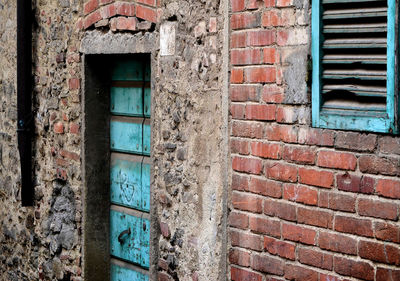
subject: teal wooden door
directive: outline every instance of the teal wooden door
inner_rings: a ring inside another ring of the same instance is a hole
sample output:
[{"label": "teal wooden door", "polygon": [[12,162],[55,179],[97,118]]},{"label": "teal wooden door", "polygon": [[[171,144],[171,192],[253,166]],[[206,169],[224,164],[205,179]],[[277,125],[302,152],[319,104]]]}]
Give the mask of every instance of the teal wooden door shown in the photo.
[{"label": "teal wooden door", "polygon": [[112,73],[112,81],[110,93],[110,111],[111,115],[110,122],[110,147],[111,151],[110,168],[110,235],[111,281],[148,281],[150,238],[150,174],[151,162],[149,157],[151,149],[151,132],[150,123],[151,101],[150,79],[151,73],[149,61],[129,59],[117,61]]}]

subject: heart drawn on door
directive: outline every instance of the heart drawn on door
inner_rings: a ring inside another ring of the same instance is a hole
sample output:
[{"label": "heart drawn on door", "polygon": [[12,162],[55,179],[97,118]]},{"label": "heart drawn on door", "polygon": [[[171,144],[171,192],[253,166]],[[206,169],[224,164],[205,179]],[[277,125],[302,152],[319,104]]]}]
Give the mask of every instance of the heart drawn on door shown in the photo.
[{"label": "heart drawn on door", "polygon": [[129,182],[129,178],[128,175],[120,170],[119,170],[117,178],[117,182],[119,183],[120,190],[121,189],[125,199],[127,202],[131,202],[133,200],[135,188],[134,184]]}]

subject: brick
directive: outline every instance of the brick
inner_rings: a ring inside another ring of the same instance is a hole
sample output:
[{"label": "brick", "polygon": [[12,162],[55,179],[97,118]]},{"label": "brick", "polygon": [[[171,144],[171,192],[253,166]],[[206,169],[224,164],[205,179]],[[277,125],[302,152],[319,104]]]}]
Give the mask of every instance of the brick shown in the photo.
[{"label": "brick", "polygon": [[230,233],[231,243],[232,246],[236,246],[257,251],[262,251],[263,247],[263,241],[261,236],[252,234],[239,232],[235,231],[231,231]]},{"label": "brick", "polygon": [[160,222],[160,229],[162,234],[164,238],[168,239],[170,236],[170,230],[168,224],[163,222]]},{"label": "brick", "polygon": [[[278,45],[280,46],[284,46],[287,45],[288,38],[289,36],[289,32],[285,30],[286,31],[278,31],[277,34],[277,40],[276,40]],[[281,0],[276,0],[279,1]]]},{"label": "brick", "polygon": [[351,132],[338,132],[336,136],[334,147],[341,149],[346,149],[354,151],[368,151],[370,152],[374,150],[376,146],[377,138],[375,134],[366,134]]},{"label": "brick", "polygon": [[288,280],[303,281],[318,281],[318,272],[312,270],[308,268],[300,266],[290,264],[286,264],[285,269],[285,273],[284,277]]},{"label": "brick", "polygon": [[272,64],[276,62],[276,56],[277,58],[276,49],[274,48],[264,48],[263,51],[263,62],[267,64]]},{"label": "brick", "polygon": [[245,71],[245,81],[249,83],[271,83],[276,81],[276,68],[272,66],[264,66],[260,67],[256,67],[246,68]]},{"label": "brick", "polygon": [[233,267],[231,267],[231,280],[234,281],[262,281],[262,277],[260,274],[252,272],[246,270]]},{"label": "brick", "polygon": [[345,235],[337,233],[331,233],[323,231],[320,231],[319,236],[318,244],[321,249],[323,249],[341,253],[353,255],[357,255],[357,240],[354,239]]},{"label": "brick", "polygon": [[69,81],[69,89],[71,90],[80,89],[80,79],[78,78],[70,78]]},{"label": "brick", "polygon": [[296,182],[297,180],[297,168],[296,166],[277,163],[276,162],[272,162],[265,166],[265,173],[268,178],[287,182]]},{"label": "brick", "polygon": [[276,6],[279,7],[287,7],[291,5],[292,5],[292,4],[291,0],[277,0],[277,2]]},{"label": "brick", "polygon": [[351,192],[368,194],[372,194],[374,191],[375,181],[373,178],[366,176],[361,177],[347,173],[343,174],[339,174],[336,176],[337,186],[339,190],[347,191]]},{"label": "brick", "polygon": [[395,204],[390,202],[373,200],[369,199],[360,198],[358,202],[358,213],[362,216],[366,216],[379,218],[393,220],[397,220],[398,218],[398,204]]},{"label": "brick", "polygon": [[262,15],[262,20],[261,18],[262,26],[266,27],[277,26],[281,25],[281,20],[277,10],[266,10]]},{"label": "brick", "polygon": [[64,132],[64,126],[62,122],[58,122],[56,123],[55,123],[53,128],[55,133],[59,134],[63,134]]},{"label": "brick", "polygon": [[245,29],[259,27],[261,23],[260,20],[260,16],[256,13],[243,13],[239,14],[235,14],[231,15],[230,24],[231,22],[231,27],[233,30],[240,29]]},{"label": "brick", "polygon": [[271,45],[276,42],[276,35],[275,31],[271,30],[258,30],[254,31],[248,31],[247,34],[247,46],[267,46]]},{"label": "brick", "polygon": [[300,263],[301,263],[328,270],[332,270],[333,266],[333,256],[322,252],[311,249],[300,247],[298,250],[298,255]]},{"label": "brick", "polygon": [[278,201],[267,198],[264,201],[264,213],[269,216],[277,217],[285,220],[292,221],[296,221],[297,219],[296,207],[292,204],[282,201]]},{"label": "brick", "polygon": [[400,270],[398,269],[391,269],[378,267],[376,273],[376,281],[395,281],[400,280]]},{"label": "brick", "polygon": [[342,194],[334,193],[330,192],[320,191],[319,198],[318,206],[321,207],[328,208],[333,210],[337,210],[341,211],[350,212],[354,213],[356,211],[355,207],[356,203],[356,197],[351,195]]},{"label": "brick", "polygon": [[334,176],[332,172],[315,170],[313,169],[299,168],[299,182],[305,184],[321,187],[327,188],[331,188],[333,186],[334,180]]},{"label": "brick", "polygon": [[295,123],[297,120],[297,112],[295,107],[291,106],[279,106],[277,109],[276,119],[278,123],[282,123],[291,124]]},{"label": "brick", "polygon": [[361,240],[359,243],[359,256],[366,259],[387,264],[399,266],[400,262],[400,248],[391,245]]},{"label": "brick", "polygon": [[263,101],[269,103],[282,103],[284,99],[283,89],[281,87],[274,85],[264,85],[263,89],[262,98]]},{"label": "brick", "polygon": [[256,101],[258,101],[260,97],[261,87],[261,85],[231,85],[230,90],[230,98],[231,102]]},{"label": "brick", "polygon": [[117,2],[116,4],[115,2],[116,11],[118,15],[130,17],[134,17],[135,15],[136,10],[135,9],[135,4],[133,3]]},{"label": "brick", "polygon": [[356,261],[351,259],[339,257],[335,256],[337,257],[334,257],[334,271],[342,275],[349,276],[362,279],[371,281],[374,280],[374,268],[368,263],[360,261]]},{"label": "brick", "polygon": [[217,19],[216,17],[212,17],[209,19],[209,23],[208,28],[210,33],[214,33],[217,32]]},{"label": "brick", "polygon": [[334,133],[335,132],[326,130],[309,128],[305,128],[300,128],[299,131],[299,143],[302,144],[314,145],[323,146],[333,146],[334,144]]},{"label": "brick", "polygon": [[376,192],[380,195],[386,197],[397,199],[399,199],[400,197],[400,181],[385,179],[379,179],[376,188]]},{"label": "brick", "polygon": [[400,242],[400,228],[398,224],[395,224],[387,222],[375,222],[374,225],[375,237],[380,240],[391,242],[398,243]]},{"label": "brick", "polygon": [[372,223],[370,220],[350,217],[338,215],[336,215],[335,218],[335,230],[340,232],[349,233],[357,235],[369,237],[373,237]]},{"label": "brick", "polygon": [[247,158],[241,157],[233,157],[232,164],[233,170],[241,172],[244,172],[254,174],[261,174],[262,167],[262,163],[260,159]]},{"label": "brick", "polygon": [[239,84],[243,83],[244,79],[244,74],[243,69],[241,69],[235,68],[231,70],[231,77],[230,82],[233,83]]},{"label": "brick", "polygon": [[264,249],[273,255],[277,255],[284,258],[291,260],[295,260],[295,245],[292,243],[290,243],[278,240],[274,238],[269,237],[265,236],[267,237],[264,237]]},{"label": "brick", "polygon": [[261,213],[262,211],[262,199],[256,196],[243,193],[236,193],[236,192],[232,194],[232,204],[235,209],[243,210],[244,211],[248,211],[256,213]]},{"label": "brick", "polygon": [[236,121],[232,122],[232,135],[238,137],[256,138],[259,139],[263,137],[263,127],[261,123],[249,122]]},{"label": "brick", "polygon": [[348,170],[355,170],[357,163],[357,159],[353,154],[333,151],[320,151],[318,154],[317,161],[317,165],[321,167]]},{"label": "brick", "polygon": [[232,265],[233,264],[241,266],[248,267],[250,266],[250,254],[247,252],[237,249],[230,249],[229,254],[229,261]]},{"label": "brick", "polygon": [[86,29],[102,19],[102,18],[101,14],[99,10],[97,10],[93,12],[85,17],[83,21],[83,25],[84,29]]},{"label": "brick", "polygon": [[286,125],[278,125],[270,124],[266,129],[266,138],[271,141],[282,141],[288,143],[296,143],[297,141],[297,130],[294,126]]},{"label": "brick", "polygon": [[232,118],[237,119],[243,119],[245,118],[245,114],[246,106],[243,104],[234,104],[232,103],[230,107],[230,113],[232,117]]},{"label": "brick", "polygon": [[256,254],[252,256],[251,268],[253,268],[253,269],[261,272],[268,273],[281,276],[284,274],[284,264],[282,260],[268,256],[265,256]]},{"label": "brick", "polygon": [[361,172],[365,173],[376,174],[391,175],[395,176],[396,175],[400,175],[400,163],[399,159],[393,158],[384,158],[376,156],[366,155],[364,155],[359,157],[359,168]]},{"label": "brick", "polygon": [[236,12],[243,11],[245,8],[245,0],[233,0],[229,1],[231,2],[231,10],[232,12]]},{"label": "brick", "polygon": [[231,153],[237,154],[248,155],[250,152],[249,146],[249,142],[236,139],[232,139],[231,142]]},{"label": "brick", "polygon": [[275,6],[275,0],[264,0],[264,4],[266,8]]},{"label": "brick", "polygon": [[230,36],[230,47],[233,48],[242,48],[246,46],[247,44],[247,32],[232,32]]},{"label": "brick", "polygon": [[238,49],[236,50],[231,50],[231,64],[234,65],[246,65],[259,64],[262,62],[261,53],[261,49]]},{"label": "brick", "polygon": [[155,7],[156,7],[156,0],[135,0],[139,3],[140,3],[148,5]]},{"label": "brick", "polygon": [[115,30],[129,30],[133,31],[136,30],[137,19],[133,17],[125,18],[127,17],[116,17],[111,20],[111,24]]},{"label": "brick", "polygon": [[315,162],[316,151],[312,148],[307,147],[289,146],[285,145],[283,150],[283,154],[282,158],[287,161],[292,162],[294,162],[300,164],[314,164]]},{"label": "brick", "polygon": [[271,104],[267,105],[258,104],[250,104],[246,106],[246,114],[245,112],[246,119],[253,120],[260,120],[271,121],[275,120],[275,117],[276,105]]},{"label": "brick", "polygon": [[302,207],[298,207],[297,212],[297,218],[298,216],[297,222],[300,223],[314,226],[328,228],[332,228],[333,220],[333,215],[331,212],[314,209],[310,209]]},{"label": "brick", "polygon": [[396,138],[392,136],[384,136],[380,138],[378,142],[379,151],[382,153],[389,154],[395,154],[400,155],[400,138]]},{"label": "brick", "polygon": [[87,1],[84,5],[84,15],[87,15],[97,9],[99,5],[98,0],[91,0]]},{"label": "brick", "polygon": [[294,184],[285,184],[283,192],[283,198],[288,200],[306,204],[309,205],[317,205],[318,197],[318,193],[316,190],[309,188],[308,187]]},{"label": "brick", "polygon": [[344,279],[341,279],[332,275],[328,275],[321,273],[320,274],[319,281],[341,281]]},{"label": "brick", "polygon": [[77,124],[72,122],[70,123],[69,124],[69,132],[72,134],[79,134],[80,127],[79,124]]},{"label": "brick", "polygon": [[264,158],[275,159],[280,159],[281,153],[281,146],[280,144],[256,142],[251,142],[251,147],[252,155]]},{"label": "brick", "polygon": [[229,225],[232,227],[243,229],[247,229],[249,226],[249,219],[248,215],[242,213],[234,212],[234,211],[229,214]]},{"label": "brick", "polygon": [[158,22],[158,14],[156,10],[151,8],[139,5],[137,5],[136,8],[136,15],[137,17],[151,22],[156,23]]},{"label": "brick", "polygon": [[267,235],[279,238],[281,237],[280,222],[277,220],[275,220],[267,218],[254,217],[250,217],[249,223],[250,227],[251,230],[256,233],[266,234]]},{"label": "brick", "polygon": [[281,183],[269,180],[256,178],[252,177],[250,180],[249,185],[249,191],[254,193],[259,194],[270,197],[277,198],[281,198],[282,196],[282,185]]},{"label": "brick", "polygon": [[76,153],[72,152],[62,149],[61,148],[60,152],[59,152],[62,157],[68,159],[76,161],[79,161],[80,159],[80,155]]},{"label": "brick", "polygon": [[248,183],[248,179],[246,176],[242,176],[235,174],[233,174],[232,177],[232,181],[231,185],[233,190],[246,191],[250,190],[249,189]]},{"label": "brick", "polygon": [[171,281],[173,280],[171,276],[166,273],[162,272],[159,272],[158,275],[158,281]]},{"label": "brick", "polygon": [[316,239],[316,233],[317,232],[312,229],[307,228],[297,225],[295,225],[283,223],[282,228],[282,234],[283,238],[289,240],[302,243],[311,245],[315,245]]},{"label": "brick", "polygon": [[248,0],[247,2],[247,6],[245,7],[249,10],[252,10],[260,8],[262,8],[262,1],[256,0]]}]

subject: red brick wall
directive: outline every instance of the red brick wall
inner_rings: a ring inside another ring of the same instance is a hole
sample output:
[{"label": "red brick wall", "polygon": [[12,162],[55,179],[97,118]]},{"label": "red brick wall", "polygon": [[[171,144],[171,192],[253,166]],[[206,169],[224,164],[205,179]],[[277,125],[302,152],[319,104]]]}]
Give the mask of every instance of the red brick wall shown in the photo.
[{"label": "red brick wall", "polygon": [[98,27],[108,26],[113,30],[128,30],[133,31],[143,29],[138,27],[138,23],[143,20],[152,23],[159,22],[161,10],[159,8],[162,0],[133,0],[127,1],[105,0],[89,0],[84,2],[84,16],[81,21],[78,22],[78,27],[82,29],[87,29],[98,23]]},{"label": "red brick wall", "polygon": [[307,21],[300,22],[299,11],[290,0],[231,0],[231,31],[230,52],[231,62],[230,95],[232,176],[231,190],[231,211],[229,217],[229,228],[231,248],[229,255],[231,279],[236,281],[241,280],[273,281],[280,280],[330,281],[343,280],[374,280],[379,281],[400,280],[400,235],[399,212],[400,186],[400,139],[389,135],[368,134],[310,128],[310,101],[292,104],[283,74],[287,66],[283,58],[287,52],[309,45],[309,33],[304,39],[298,25],[309,28]]}]

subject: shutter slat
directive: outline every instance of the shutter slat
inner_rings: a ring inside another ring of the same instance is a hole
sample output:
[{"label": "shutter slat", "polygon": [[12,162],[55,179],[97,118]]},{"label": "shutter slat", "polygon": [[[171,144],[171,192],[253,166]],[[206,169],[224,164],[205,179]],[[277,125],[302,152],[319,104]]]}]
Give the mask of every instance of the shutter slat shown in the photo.
[{"label": "shutter slat", "polygon": [[356,3],[373,2],[377,2],[377,3],[381,2],[386,4],[386,1],[374,0],[322,0],[322,4],[327,4],[344,3]]},{"label": "shutter slat", "polygon": [[366,54],[368,55],[348,55],[345,54],[341,55],[327,55],[323,56],[322,61],[322,63],[327,64],[352,64],[356,63],[365,64],[386,64],[386,55]]},{"label": "shutter slat", "polygon": [[335,24],[327,25],[324,26],[323,31],[325,33],[361,33],[386,32],[387,28],[386,23],[378,23],[376,24],[343,24],[339,25]]},{"label": "shutter slat", "polygon": [[372,71],[361,69],[356,69],[352,70],[324,70],[323,73],[323,78],[328,79],[348,79],[350,78],[368,80],[386,80],[386,71]]},{"label": "shutter slat", "polygon": [[324,11],[322,19],[323,18],[324,20],[331,19],[339,19],[354,18],[375,17],[386,17],[387,15],[387,8],[366,8],[364,9],[337,9]]},{"label": "shutter slat", "polygon": [[329,39],[325,40],[323,44],[323,48],[334,48],[332,49],[339,48],[386,48],[386,38],[359,38],[355,39]]},{"label": "shutter slat", "polygon": [[361,85],[353,85],[334,84],[330,85],[324,85],[322,91],[325,94],[331,93],[334,91],[345,91],[350,92],[358,96],[377,97],[385,97],[386,95],[386,87],[374,87],[370,86],[368,87]]}]

